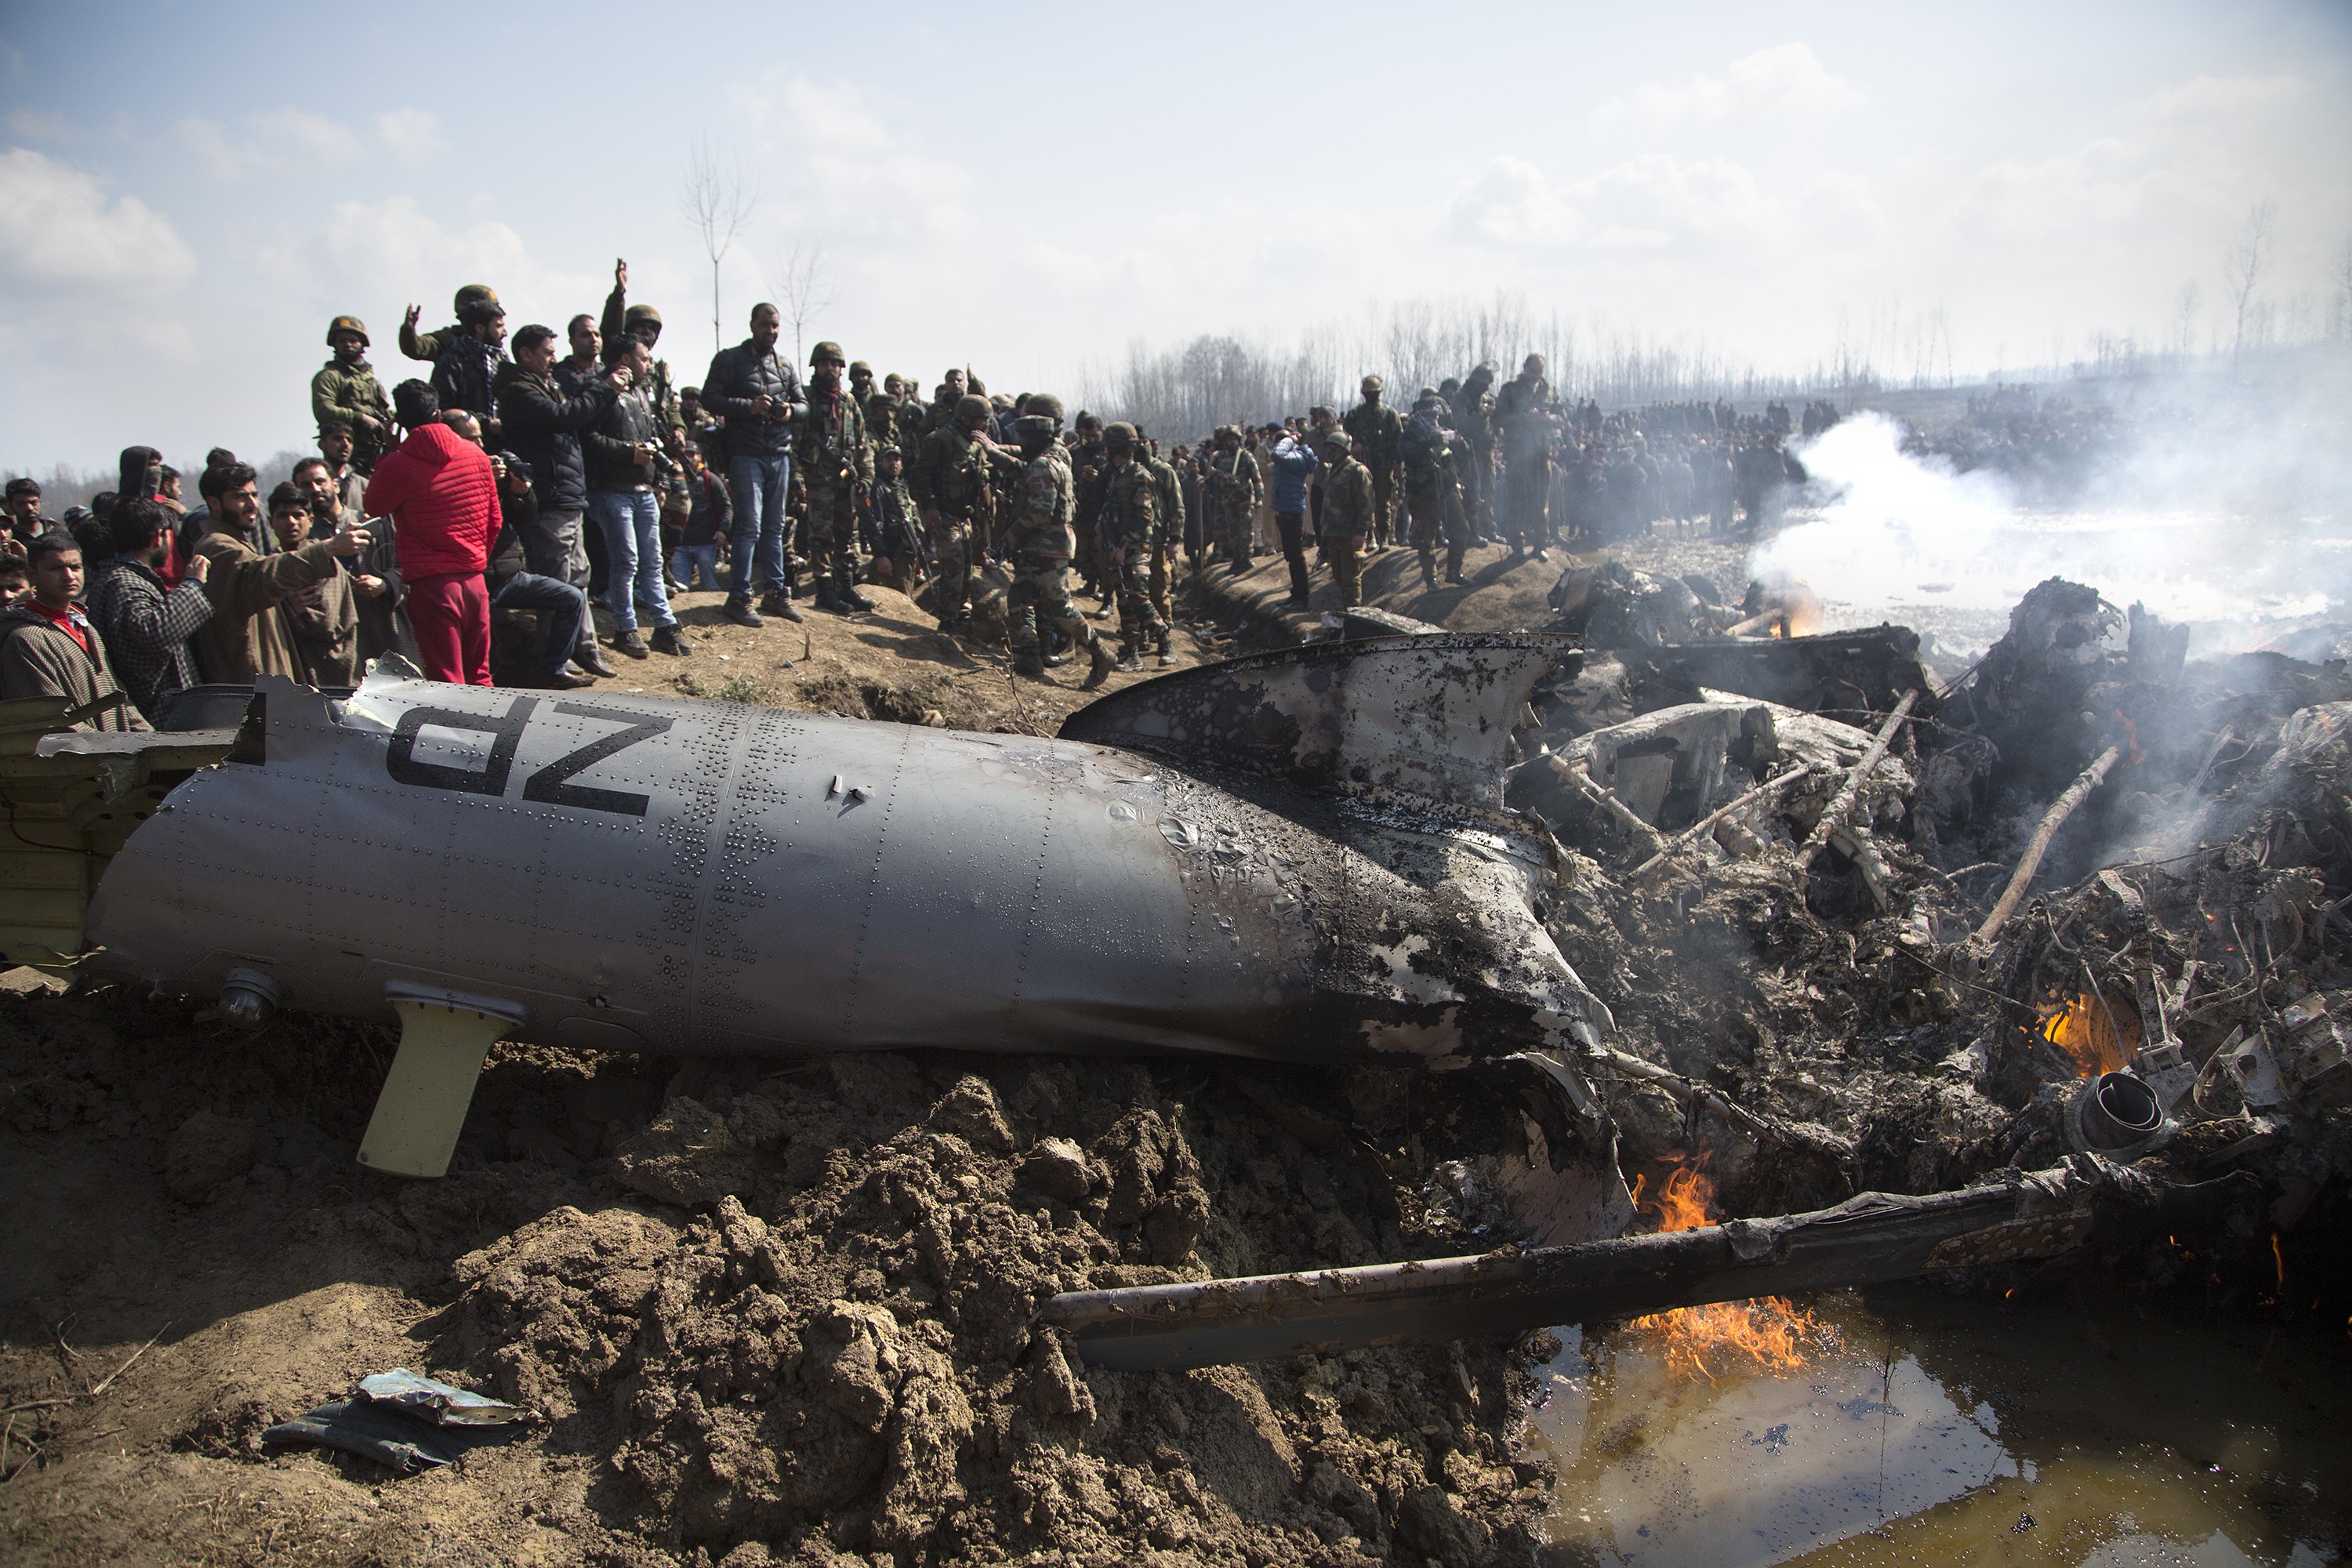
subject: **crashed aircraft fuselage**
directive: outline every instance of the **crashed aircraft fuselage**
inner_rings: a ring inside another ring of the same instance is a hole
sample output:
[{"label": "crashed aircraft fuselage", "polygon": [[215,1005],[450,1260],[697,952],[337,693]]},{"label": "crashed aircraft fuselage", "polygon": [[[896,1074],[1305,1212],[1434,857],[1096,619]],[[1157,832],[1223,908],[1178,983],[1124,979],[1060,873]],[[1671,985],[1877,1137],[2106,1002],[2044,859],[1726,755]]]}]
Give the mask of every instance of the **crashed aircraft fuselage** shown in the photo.
[{"label": "crashed aircraft fuselage", "polygon": [[[1308,1060],[1390,1053],[1444,1060],[1566,1044],[1606,1019],[1546,934],[1535,907],[1550,879],[1547,850],[1501,814],[1501,767],[1510,719],[1556,649],[1527,637],[1405,639],[1197,670],[1129,689],[1100,724],[1135,732],[1134,747],[935,730],[705,701],[536,693],[379,678],[341,705],[285,681],[265,680],[263,760],[227,763],[187,779],[116,856],[90,907],[91,972],[195,995],[257,990],[290,1009],[385,1018],[400,1005],[469,1010],[517,1037],[579,1047],[754,1055],[910,1047],[1063,1051],[1200,1051]],[[1164,716],[1207,704],[1234,710],[1237,733],[1186,736]]]}]

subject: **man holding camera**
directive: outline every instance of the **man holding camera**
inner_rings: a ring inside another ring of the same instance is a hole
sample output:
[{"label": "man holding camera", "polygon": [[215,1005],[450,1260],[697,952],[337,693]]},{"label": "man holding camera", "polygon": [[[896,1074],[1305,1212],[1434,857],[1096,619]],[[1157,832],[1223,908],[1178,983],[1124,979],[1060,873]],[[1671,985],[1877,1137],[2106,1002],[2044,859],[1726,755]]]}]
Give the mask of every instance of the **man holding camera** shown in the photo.
[{"label": "man holding camera", "polygon": [[631,658],[646,658],[650,650],[636,624],[636,605],[641,600],[655,623],[650,647],[678,658],[692,653],[668,605],[660,534],[656,484],[670,460],[661,450],[660,426],[644,391],[652,362],[643,341],[625,335],[606,347],[621,390],[584,437],[589,515],[603,533],[608,564],[605,605],[613,618],[614,649]]}]

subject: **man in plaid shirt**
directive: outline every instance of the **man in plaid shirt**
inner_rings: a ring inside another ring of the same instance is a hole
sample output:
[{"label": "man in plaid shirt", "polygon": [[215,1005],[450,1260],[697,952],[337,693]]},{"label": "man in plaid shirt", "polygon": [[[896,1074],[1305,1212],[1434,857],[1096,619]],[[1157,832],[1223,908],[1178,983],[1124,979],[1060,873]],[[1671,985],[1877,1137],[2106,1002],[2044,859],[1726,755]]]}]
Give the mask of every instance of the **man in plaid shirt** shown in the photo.
[{"label": "man in plaid shirt", "polygon": [[202,554],[190,556],[186,576],[176,587],[167,587],[159,573],[172,540],[163,510],[151,500],[132,499],[118,503],[108,521],[117,554],[97,567],[83,595],[91,618],[97,626],[123,689],[142,714],[152,720],[165,695],[200,683],[189,637],[210,619],[215,610],[204,585],[210,563]]}]

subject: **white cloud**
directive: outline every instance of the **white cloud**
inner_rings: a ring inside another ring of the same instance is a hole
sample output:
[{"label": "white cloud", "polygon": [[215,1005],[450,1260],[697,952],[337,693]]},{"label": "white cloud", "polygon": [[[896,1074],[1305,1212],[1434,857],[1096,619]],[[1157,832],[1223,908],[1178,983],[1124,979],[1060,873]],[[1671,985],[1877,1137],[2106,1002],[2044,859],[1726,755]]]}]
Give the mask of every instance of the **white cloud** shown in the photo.
[{"label": "white cloud", "polygon": [[67,123],[62,114],[53,111],[24,107],[13,110],[6,116],[6,125],[16,133],[27,139],[45,140],[60,140],[67,132]]},{"label": "white cloud", "polygon": [[363,149],[361,138],[350,127],[335,120],[289,107],[247,117],[236,132],[208,115],[192,114],[183,119],[175,129],[182,142],[213,178],[236,182],[257,175],[341,167],[352,162]]},{"label": "white cloud", "polygon": [[1690,248],[1711,249],[1734,242],[1755,244],[1779,236],[1788,217],[1745,167],[1722,158],[1685,163],[1661,153],[1623,162],[1585,181],[1558,184],[1534,164],[1507,155],[1496,157],[1451,204],[1453,229],[1461,239],[1507,248],[1650,252]]},{"label": "white cloud", "polygon": [[1827,70],[1806,43],[1797,42],[1768,48],[1733,61],[1721,78],[1697,74],[1680,83],[1647,83],[1626,96],[1607,100],[1592,112],[1592,125],[1596,132],[1619,128],[1661,132],[1709,127],[1731,121],[1820,116],[1859,106],[1864,96],[1843,77]]},{"label": "white cloud", "polygon": [[30,149],[0,151],[0,295],[25,307],[0,313],[0,349],[21,365],[23,355],[78,358],[131,344],[164,358],[185,359],[192,352],[193,337],[172,312],[180,289],[196,271],[195,258],[167,218],[128,195],[110,200],[94,177]]},{"label": "white cloud", "polygon": [[[286,299],[302,300],[325,312],[386,310],[394,300],[423,303],[431,326],[444,319],[444,303],[461,284],[480,280],[497,289],[515,325],[533,319],[552,321],[600,302],[610,281],[550,268],[534,258],[520,233],[504,222],[487,219],[452,227],[422,210],[414,198],[401,195],[373,203],[338,202],[321,226],[306,234],[286,235],[255,247],[251,258]],[[386,327],[373,325],[379,341],[387,341]]]},{"label": "white cloud", "polygon": [[115,289],[144,296],[176,287],[194,272],[195,259],[169,220],[130,195],[109,202],[98,182],[89,175],[26,148],[0,152],[0,283],[8,293],[102,293]]},{"label": "white cloud", "polygon": [[373,127],[376,142],[398,162],[412,166],[421,164],[448,151],[448,144],[443,137],[438,118],[427,111],[410,107],[383,112],[374,117]]}]

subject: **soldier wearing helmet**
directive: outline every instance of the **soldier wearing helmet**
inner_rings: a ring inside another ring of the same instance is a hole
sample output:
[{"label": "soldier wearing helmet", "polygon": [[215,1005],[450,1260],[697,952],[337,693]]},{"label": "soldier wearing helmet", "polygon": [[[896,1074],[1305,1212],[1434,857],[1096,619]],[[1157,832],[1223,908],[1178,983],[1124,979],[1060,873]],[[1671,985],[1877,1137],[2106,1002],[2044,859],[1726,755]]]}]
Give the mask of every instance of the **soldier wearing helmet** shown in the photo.
[{"label": "soldier wearing helmet", "polygon": [[1255,510],[1263,494],[1263,477],[1255,458],[1244,448],[1241,429],[1230,424],[1217,426],[1201,471],[1209,514],[1207,533],[1210,545],[1236,575],[1249,570],[1253,556],[1253,531]]},{"label": "soldier wearing helmet", "polygon": [[486,310],[502,316],[504,312],[494,289],[485,284],[467,284],[457,289],[452,304],[457,321],[427,334],[416,331],[416,323],[421,316],[421,306],[413,303],[406,307],[397,343],[404,357],[428,363],[436,361],[450,341],[466,331],[467,327]]},{"label": "soldier wearing helmet", "polygon": [[341,424],[350,431],[352,444],[352,464],[362,474],[371,473],[375,458],[391,445],[393,417],[388,397],[365,357],[370,340],[364,324],[355,316],[341,315],[331,321],[325,339],[333,355],[313,377],[311,387],[312,414],[322,434],[329,426]]},{"label": "soldier wearing helmet", "polygon": [[1324,500],[1319,522],[1323,551],[1330,564],[1342,609],[1360,604],[1360,550],[1361,540],[1372,529],[1377,502],[1370,472],[1350,454],[1354,441],[1343,427],[1334,425],[1317,431],[1326,468],[1320,477]]},{"label": "soldier wearing helmet", "polygon": [[1042,640],[1045,632],[1057,632],[1091,656],[1091,667],[1085,684],[1089,690],[1100,685],[1114,667],[1114,655],[1070,600],[1069,572],[1076,542],[1071,524],[1076,517],[1075,484],[1059,442],[1062,405],[1048,394],[1030,396],[1013,426],[1020,447],[1017,459],[983,437],[983,445],[997,459],[1017,461],[1018,470],[1005,536],[1005,554],[1014,578],[1007,600],[1015,673],[1041,679],[1047,666],[1063,663],[1066,656],[1046,654]]},{"label": "soldier wearing helmet", "polygon": [[1384,384],[1380,375],[1367,374],[1360,383],[1361,402],[1349,410],[1341,422],[1349,435],[1357,460],[1368,468],[1373,481],[1376,509],[1370,543],[1375,550],[1387,548],[1391,542],[1397,478],[1402,465],[1402,421],[1396,410],[1382,401]]},{"label": "soldier wearing helmet", "polygon": [[946,420],[922,437],[908,485],[929,532],[939,582],[936,613],[942,630],[960,634],[968,625],[973,573],[985,551],[992,497],[988,476],[989,453],[981,437],[992,415],[986,397],[963,393],[950,405]]},{"label": "soldier wearing helmet", "polygon": [[1097,531],[1101,542],[1103,570],[1116,584],[1121,624],[1122,648],[1117,668],[1125,670],[1139,669],[1142,648],[1158,644],[1164,629],[1150,598],[1149,572],[1150,553],[1160,523],[1157,485],[1151,469],[1140,457],[1141,446],[1133,426],[1120,420],[1105,428],[1104,444],[1108,468]]},{"label": "soldier wearing helmet", "polygon": [[794,463],[803,488],[816,607],[844,615],[874,608],[873,602],[856,590],[855,537],[858,510],[870,495],[874,473],[864,416],[843,381],[845,356],[837,342],[819,342],[812,353],[807,417],[794,425]]}]

